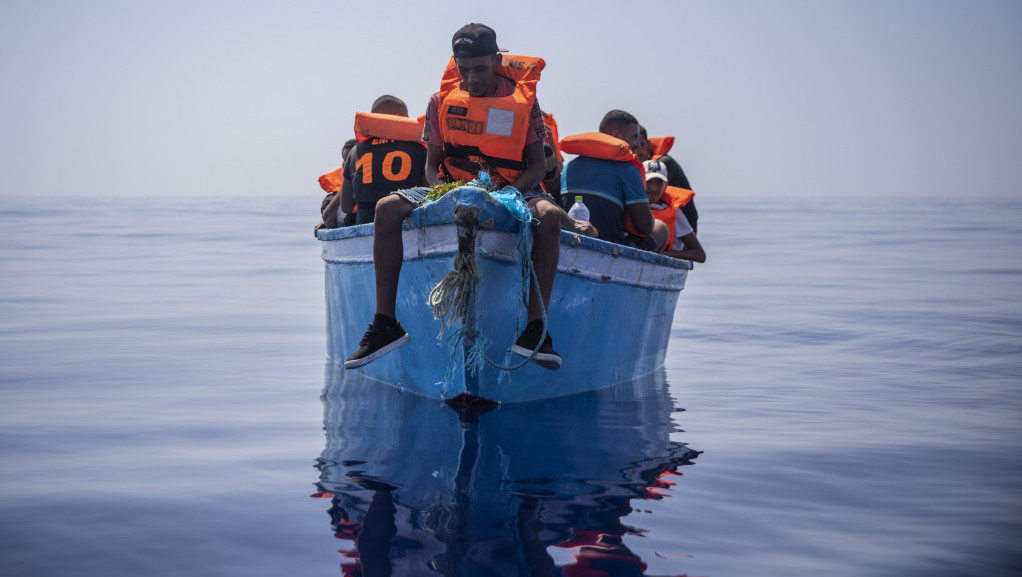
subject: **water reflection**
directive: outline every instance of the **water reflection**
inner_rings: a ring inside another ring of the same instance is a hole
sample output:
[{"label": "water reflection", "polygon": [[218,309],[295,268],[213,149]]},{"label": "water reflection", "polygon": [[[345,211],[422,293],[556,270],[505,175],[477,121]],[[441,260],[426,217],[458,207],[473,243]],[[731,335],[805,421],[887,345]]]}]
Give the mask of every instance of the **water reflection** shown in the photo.
[{"label": "water reflection", "polygon": [[317,464],[321,474],[316,497],[331,498],[330,522],[336,537],[350,543],[340,551],[347,559],[341,564],[344,575],[413,575],[431,572],[442,575],[642,575],[646,564],[622,542],[622,536],[643,531],[621,521],[637,507],[631,500],[660,499],[681,466],[689,464],[699,453],[670,438],[674,408],[662,371],[645,379],[594,392],[539,402],[505,405],[477,415],[460,414],[444,403],[409,394],[328,365],[328,380],[323,396],[327,444]]}]

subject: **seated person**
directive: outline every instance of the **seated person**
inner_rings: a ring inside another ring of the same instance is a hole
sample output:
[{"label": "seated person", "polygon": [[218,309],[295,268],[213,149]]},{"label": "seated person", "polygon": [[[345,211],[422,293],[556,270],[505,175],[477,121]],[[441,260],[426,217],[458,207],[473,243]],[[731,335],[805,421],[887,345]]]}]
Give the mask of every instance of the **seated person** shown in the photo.
[{"label": "seated person", "polygon": [[[667,154],[674,140],[673,136],[653,140],[664,140],[663,146],[658,149],[648,137],[645,128],[640,126],[640,140],[639,149],[636,153],[641,161],[652,160],[659,160],[667,167],[668,185],[677,188],[693,190],[680,164],[672,157]],[[684,205],[683,212],[693,231],[697,233],[698,215],[694,199]]]},{"label": "seated person", "polygon": [[[347,213],[355,212],[357,225],[374,222],[376,205],[378,201],[392,192],[427,184],[425,173],[426,149],[421,143],[417,142],[360,136],[360,141],[346,158],[339,200],[341,210]],[[372,105],[371,112],[407,118],[408,112],[406,104],[395,96],[385,95],[378,98]]]},{"label": "seated person", "polygon": [[650,208],[657,220],[664,222],[669,231],[668,240],[661,248],[661,254],[677,258],[703,263],[706,259],[706,253],[684,215],[682,209],[685,204],[691,201],[694,193],[690,190],[668,186],[668,170],[660,160],[649,160],[644,163],[646,174],[646,193]]},{"label": "seated person", "polygon": [[[632,161],[612,160],[581,155],[567,163],[562,172],[561,196],[563,208],[568,209],[575,200],[575,196],[581,196],[590,213],[590,221],[595,227],[601,240],[652,251],[658,250],[667,240],[667,229],[663,223],[657,225],[649,206],[638,160],[632,154]],[[639,146],[639,123],[632,114],[619,110],[612,110],[605,115],[599,126],[599,132],[625,142],[633,151]]]},{"label": "seated person", "polygon": [[[543,338],[543,307],[549,305],[559,256],[561,226],[582,234],[596,235],[588,223],[577,223],[548,199],[539,186],[547,168],[542,145],[546,133],[535,91],[542,68],[541,59],[500,55],[494,30],[486,26],[474,23],[462,27],[452,38],[453,65],[449,65],[439,90],[429,101],[421,140],[427,143],[426,176],[430,183],[473,179],[486,166],[495,186],[510,185],[520,191],[535,217],[533,224],[534,240],[532,258],[540,291],[530,290],[527,323],[511,351],[526,358],[537,350],[531,361],[549,370],[559,370],[562,360],[553,348],[549,330]],[[402,223],[428,191],[422,187],[393,192],[378,202],[374,232],[373,249],[376,286],[376,312],[358,347],[344,362],[345,369],[360,367],[400,347],[411,339],[396,317],[398,283],[403,261]],[[465,127],[479,125],[487,130],[469,130]],[[490,127],[491,116],[502,122]]]},{"label": "seated person", "polygon": [[339,201],[331,206],[331,201],[335,200],[340,189],[344,162],[350,151],[357,144],[357,140],[353,138],[346,141],[342,148],[342,167],[334,171],[320,176],[319,180],[321,187],[328,192],[321,202],[321,214],[322,220],[314,227],[314,235],[320,228],[336,228],[340,226],[349,226],[355,223],[355,215],[341,215],[341,223],[338,219]]}]

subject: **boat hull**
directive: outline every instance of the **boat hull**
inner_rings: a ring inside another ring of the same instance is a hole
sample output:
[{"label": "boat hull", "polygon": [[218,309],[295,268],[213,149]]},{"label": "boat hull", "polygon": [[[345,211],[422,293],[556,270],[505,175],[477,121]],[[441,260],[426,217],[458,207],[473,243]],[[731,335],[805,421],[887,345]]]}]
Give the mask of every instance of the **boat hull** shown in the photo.
[{"label": "boat hull", "polygon": [[[646,375],[663,365],[676,303],[692,264],[563,232],[559,264],[548,314],[549,329],[563,363],[559,371],[549,371],[529,362],[501,378],[501,371],[486,363],[476,374],[464,366],[464,346],[438,342],[441,324],[426,301],[431,289],[450,272],[458,247],[457,229],[451,218],[455,204],[472,203],[485,205],[480,220],[492,228],[478,231],[475,243],[480,280],[477,286],[476,327],[489,342],[485,355],[497,365],[519,365],[523,358],[506,354],[526,321],[521,299],[522,270],[517,258],[518,235],[512,221],[488,218],[487,209],[499,213],[500,207],[487,206],[488,196],[479,191],[472,194],[450,195],[423,210],[418,209],[403,232],[404,261],[398,287],[397,316],[411,337],[410,343],[356,371],[368,377],[431,397],[449,399],[465,393],[500,402],[518,402],[561,396],[600,388]],[[328,355],[339,363],[354,350],[374,314],[375,284],[372,259],[372,224],[320,232],[325,264]]]}]

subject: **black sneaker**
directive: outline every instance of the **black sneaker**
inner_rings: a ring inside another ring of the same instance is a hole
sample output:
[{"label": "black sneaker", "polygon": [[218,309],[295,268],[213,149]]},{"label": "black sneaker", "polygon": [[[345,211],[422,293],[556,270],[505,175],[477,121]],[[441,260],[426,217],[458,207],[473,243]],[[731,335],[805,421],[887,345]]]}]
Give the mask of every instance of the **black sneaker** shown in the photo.
[{"label": "black sneaker", "polygon": [[360,346],[353,354],[346,359],[343,365],[345,369],[361,367],[398,348],[410,340],[409,336],[397,320],[377,314],[365,333],[359,344]]},{"label": "black sneaker", "polygon": [[[541,318],[528,323],[511,349],[517,355],[528,358],[536,349],[543,331],[543,323]],[[558,370],[562,363],[561,357],[555,352],[552,346],[552,339],[548,331],[545,339],[532,358],[531,361],[548,370]]]}]

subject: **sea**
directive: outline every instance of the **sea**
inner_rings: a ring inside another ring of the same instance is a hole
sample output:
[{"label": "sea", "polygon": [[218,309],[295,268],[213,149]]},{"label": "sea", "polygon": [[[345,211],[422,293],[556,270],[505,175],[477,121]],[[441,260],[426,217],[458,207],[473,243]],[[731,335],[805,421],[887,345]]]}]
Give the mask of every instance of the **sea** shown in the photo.
[{"label": "sea", "polygon": [[[93,576],[601,575],[794,577],[1018,576],[1022,567],[1022,200],[1003,197],[769,197],[698,196],[699,234],[709,258],[691,271],[674,317],[665,367],[651,376],[600,391],[470,414],[345,372],[326,356],[323,264],[314,231],[320,197],[0,197],[0,574],[6,577]],[[593,310],[593,330],[614,330]]]}]

